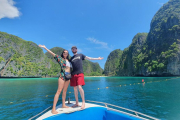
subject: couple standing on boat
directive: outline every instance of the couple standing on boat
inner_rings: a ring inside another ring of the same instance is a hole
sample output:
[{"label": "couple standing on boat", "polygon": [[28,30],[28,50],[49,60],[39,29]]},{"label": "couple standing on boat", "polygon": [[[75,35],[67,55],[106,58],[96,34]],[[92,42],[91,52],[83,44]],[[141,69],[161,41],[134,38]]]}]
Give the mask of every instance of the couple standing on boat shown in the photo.
[{"label": "couple standing on boat", "polygon": [[[65,101],[67,89],[70,82],[70,86],[74,87],[74,93],[76,101],[76,104],[73,106],[71,107],[75,107],[79,106],[78,99],[78,88],[82,99],[82,104],[81,109],[84,109],[85,107],[85,102],[84,91],[82,87],[84,84],[85,86],[83,70],[82,60],[88,59],[89,60],[102,60],[103,58],[101,57],[97,58],[93,58],[86,56],[82,54],[78,54],[77,51],[77,47],[75,46],[74,45],[71,49],[74,55],[70,60],[69,58],[69,54],[67,50],[64,50],[61,55],[62,56],[57,55],[48,49],[43,45],[39,45],[39,47],[41,47],[48,51],[60,65],[61,66],[61,70],[60,75],[58,81],[58,88],[56,93],[54,97],[54,99],[52,111],[53,114],[57,114],[56,107],[57,101],[58,103],[59,96],[62,90],[63,90],[62,99],[62,108],[67,108],[69,107],[65,105]],[[72,74],[72,78],[71,79],[67,79],[65,76],[66,75],[71,74],[70,73]],[[71,68],[73,69],[71,72]]]}]

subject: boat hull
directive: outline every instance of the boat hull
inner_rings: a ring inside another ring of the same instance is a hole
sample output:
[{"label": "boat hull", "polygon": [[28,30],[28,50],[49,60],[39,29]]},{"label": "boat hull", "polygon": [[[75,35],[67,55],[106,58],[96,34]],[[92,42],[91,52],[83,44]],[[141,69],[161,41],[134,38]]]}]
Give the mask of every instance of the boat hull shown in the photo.
[{"label": "boat hull", "polygon": [[110,110],[106,109],[108,108],[102,107],[91,107],[80,111],[76,111],[71,113],[66,113],[55,115],[45,119],[43,120],[142,120],[142,119],[134,117],[129,115],[123,114],[122,113]]}]

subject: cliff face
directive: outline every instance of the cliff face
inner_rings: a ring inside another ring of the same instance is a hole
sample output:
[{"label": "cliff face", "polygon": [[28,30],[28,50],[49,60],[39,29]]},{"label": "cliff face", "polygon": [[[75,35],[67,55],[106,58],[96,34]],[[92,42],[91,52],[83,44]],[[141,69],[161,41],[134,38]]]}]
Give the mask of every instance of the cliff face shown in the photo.
[{"label": "cliff face", "polygon": [[23,76],[41,76],[42,71],[41,67],[45,66],[47,61],[47,59],[43,52],[41,48],[40,48],[34,43],[30,41],[26,41],[16,36],[7,34],[7,33],[0,32],[0,41],[1,45],[0,50],[0,66],[1,76],[12,76],[10,77],[16,76],[14,77]]},{"label": "cliff face", "polygon": [[[60,67],[53,57],[49,54],[48,53],[44,54],[42,49],[36,44],[30,41],[26,41],[16,36],[12,35],[2,32],[0,32],[0,76],[5,77],[47,77],[58,76],[60,71]],[[86,72],[86,69],[90,69],[90,70],[87,75],[91,75],[91,73],[95,71],[96,72],[101,75],[102,74],[102,70],[99,65],[98,63],[92,63],[88,60],[87,63],[91,63],[85,70]],[[56,47],[51,49],[55,54],[61,55],[63,48]]]},{"label": "cliff face", "polygon": [[[135,36],[130,46],[124,50],[122,55],[119,59],[119,66],[115,67],[119,70],[115,73],[120,76],[124,76],[143,75],[147,76],[152,75],[161,75],[165,74],[172,75],[180,75],[180,6],[180,0],[170,0],[170,1],[162,6],[155,15],[151,21],[150,30],[148,34],[144,33],[140,33]],[[108,61],[112,63],[114,61]]]},{"label": "cliff face", "polygon": [[121,57],[119,61],[119,65],[118,69],[117,74],[121,76],[131,76],[139,73],[141,65],[142,64],[138,64],[141,63],[143,58],[146,57],[143,53],[143,51],[145,51],[146,47],[145,49],[145,45],[147,34],[148,33],[137,33],[139,34],[135,35],[130,46],[128,48],[124,49]]},{"label": "cliff face", "polygon": [[[145,63],[147,68],[147,72],[153,72],[157,74],[168,73],[174,75],[180,75],[179,61],[180,55],[179,56],[180,50],[179,52],[180,42],[180,0],[170,0],[168,3],[164,4],[156,14],[152,20],[151,23],[151,28],[147,38],[147,44],[148,48],[146,52],[146,53],[150,53]],[[144,73],[145,75],[145,70]]]},{"label": "cliff face", "polygon": [[119,50],[121,49],[117,49],[113,51],[109,54],[109,55],[105,64],[104,73],[106,76],[115,75],[116,75],[117,69],[118,71],[117,67],[119,66],[119,62],[122,55],[123,51]]},{"label": "cliff face", "polygon": [[83,67],[84,75],[89,76],[101,76],[103,72],[103,70],[98,63],[96,63],[86,60],[84,60],[83,63]]}]

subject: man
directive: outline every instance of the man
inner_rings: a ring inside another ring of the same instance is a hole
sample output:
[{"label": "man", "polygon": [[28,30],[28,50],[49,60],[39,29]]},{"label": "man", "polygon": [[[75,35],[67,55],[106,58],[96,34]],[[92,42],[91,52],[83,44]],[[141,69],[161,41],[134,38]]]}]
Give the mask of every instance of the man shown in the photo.
[{"label": "man", "polygon": [[100,60],[104,59],[102,57],[96,58],[94,58],[88,57],[82,54],[77,54],[77,47],[75,46],[74,45],[71,49],[74,55],[70,60],[71,64],[72,64],[73,70],[71,74],[72,74],[72,77],[70,81],[70,86],[73,86],[74,87],[74,91],[76,102],[76,104],[72,107],[76,107],[79,106],[78,99],[78,88],[82,99],[82,104],[81,109],[84,109],[85,107],[85,102],[84,91],[82,87],[84,84],[85,86],[84,78],[83,69],[82,60],[88,59],[89,60]]}]

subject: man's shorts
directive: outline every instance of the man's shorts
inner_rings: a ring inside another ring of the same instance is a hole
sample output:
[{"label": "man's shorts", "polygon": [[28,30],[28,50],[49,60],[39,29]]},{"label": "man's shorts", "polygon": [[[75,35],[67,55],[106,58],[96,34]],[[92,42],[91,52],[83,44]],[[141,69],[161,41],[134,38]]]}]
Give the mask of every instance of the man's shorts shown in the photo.
[{"label": "man's shorts", "polygon": [[83,85],[81,86],[85,85],[84,79],[84,75],[85,74],[82,73],[78,74],[72,75],[72,77],[70,81],[70,86],[74,86]]}]

